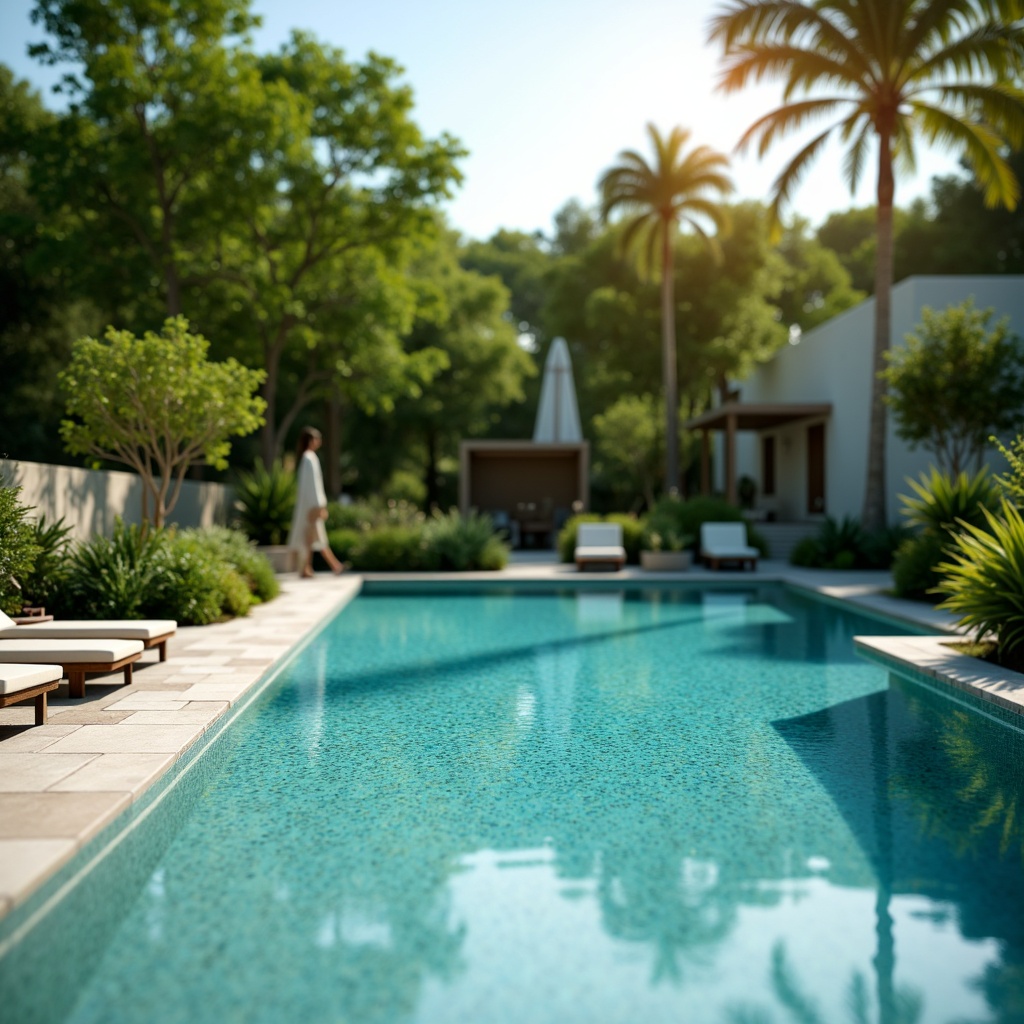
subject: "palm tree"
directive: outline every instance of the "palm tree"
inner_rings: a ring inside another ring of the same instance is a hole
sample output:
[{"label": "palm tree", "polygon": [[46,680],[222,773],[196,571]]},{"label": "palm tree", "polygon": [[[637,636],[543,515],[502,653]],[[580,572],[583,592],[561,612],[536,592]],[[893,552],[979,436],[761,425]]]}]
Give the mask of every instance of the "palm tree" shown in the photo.
[{"label": "palm tree", "polygon": [[678,381],[677,377],[673,261],[673,244],[681,221],[710,242],[702,222],[709,221],[720,229],[724,222],[724,210],[711,197],[716,194],[723,196],[731,192],[734,186],[724,171],[728,164],[727,157],[703,145],[684,153],[691,134],[678,126],[664,138],[653,124],[647,124],[647,130],[655,150],[655,160],[652,166],[638,152],[627,150],[619,154],[619,163],[605,172],[599,183],[602,196],[602,217],[607,221],[613,211],[620,209],[630,215],[622,239],[624,247],[645,235],[648,267],[653,267],[655,247],[660,248],[661,304],[664,390],[666,421],[666,461],[665,488],[668,493],[680,483],[678,439]]},{"label": "palm tree", "polygon": [[836,117],[799,150],[774,182],[772,208],[775,218],[828,138],[837,135],[846,148],[844,171],[852,192],[856,188],[872,145],[877,141],[877,247],[873,371],[867,478],[862,522],[867,529],[885,526],[885,386],[879,376],[889,344],[893,253],[894,164],[913,171],[917,138],[955,148],[964,154],[982,188],[986,206],[1015,207],[1021,191],[1001,148],[1008,142],[1017,149],[1024,140],[1024,93],[1013,83],[1024,65],[1024,28],[1015,22],[1024,7],[1018,0],[731,0],[711,19],[710,38],[724,44],[724,67],[719,88],[734,92],[752,80],[782,79],[784,104],[752,124],[736,147],[741,151],[756,138],[760,157],[785,133],[803,128],[816,118]]}]

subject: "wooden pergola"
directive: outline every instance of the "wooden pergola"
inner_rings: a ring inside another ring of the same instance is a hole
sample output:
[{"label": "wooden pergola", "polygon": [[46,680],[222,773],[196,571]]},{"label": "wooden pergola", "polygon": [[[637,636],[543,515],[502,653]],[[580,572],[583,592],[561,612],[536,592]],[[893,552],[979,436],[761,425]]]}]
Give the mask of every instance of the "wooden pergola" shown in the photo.
[{"label": "wooden pergola", "polygon": [[725,465],[726,497],[734,505],[737,501],[735,470],[735,439],[737,431],[760,431],[800,421],[830,417],[832,410],[832,403],[750,403],[728,402],[691,419],[682,425],[684,429],[701,431],[701,494],[708,495],[711,489],[710,466],[710,432],[715,431],[725,432]]}]

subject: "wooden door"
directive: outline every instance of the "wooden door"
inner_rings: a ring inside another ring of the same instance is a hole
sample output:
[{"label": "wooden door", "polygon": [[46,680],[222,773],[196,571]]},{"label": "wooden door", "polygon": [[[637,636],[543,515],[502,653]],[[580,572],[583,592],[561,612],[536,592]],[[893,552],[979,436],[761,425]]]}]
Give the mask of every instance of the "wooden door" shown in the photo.
[{"label": "wooden door", "polygon": [[807,466],[808,496],[807,513],[812,514],[822,514],[826,512],[825,499],[825,424],[815,424],[807,429]]}]

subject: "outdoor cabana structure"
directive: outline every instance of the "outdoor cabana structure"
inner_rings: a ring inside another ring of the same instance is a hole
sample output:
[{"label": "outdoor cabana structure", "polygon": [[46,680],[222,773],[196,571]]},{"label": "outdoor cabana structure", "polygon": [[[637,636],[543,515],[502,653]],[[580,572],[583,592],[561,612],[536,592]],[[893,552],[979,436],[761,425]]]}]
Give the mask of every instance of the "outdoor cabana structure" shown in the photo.
[{"label": "outdoor cabana structure", "polygon": [[[813,424],[807,433],[806,458],[806,476],[809,514],[824,510],[825,490],[825,425],[832,413],[832,403],[746,403],[730,401],[689,420],[682,427],[687,430],[699,431],[701,435],[701,494],[708,495],[712,492],[710,435],[715,431],[724,434],[723,458],[726,496],[731,503],[737,503],[736,442],[737,433],[742,431],[760,433],[793,426],[805,421]],[[776,470],[773,445],[766,445],[762,451],[762,480],[763,494],[774,494]]]},{"label": "outdoor cabana structure", "polygon": [[490,514],[499,528],[507,529],[512,545],[552,546],[556,532],[575,510],[585,510],[589,504],[589,444],[582,437],[569,351],[565,339],[557,338],[552,342],[545,364],[533,440],[469,440],[460,443],[460,510],[464,516],[473,509]]}]

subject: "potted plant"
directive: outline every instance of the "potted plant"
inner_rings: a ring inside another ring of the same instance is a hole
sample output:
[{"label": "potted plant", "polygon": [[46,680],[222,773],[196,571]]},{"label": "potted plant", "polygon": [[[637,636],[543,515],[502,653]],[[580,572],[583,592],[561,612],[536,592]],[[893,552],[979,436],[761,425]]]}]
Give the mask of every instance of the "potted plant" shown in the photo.
[{"label": "potted plant", "polygon": [[296,553],[286,545],[296,498],[296,479],[294,473],[284,467],[278,459],[268,468],[258,459],[251,473],[240,472],[235,483],[234,524],[256,543],[259,551],[267,557],[276,572],[290,572],[296,569]]},{"label": "potted plant", "polygon": [[684,571],[690,568],[691,556],[689,549],[693,542],[693,538],[670,530],[660,532],[652,530],[645,533],[640,558],[642,569],[650,571],[673,572]]}]

